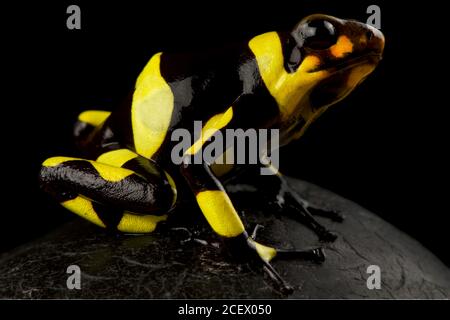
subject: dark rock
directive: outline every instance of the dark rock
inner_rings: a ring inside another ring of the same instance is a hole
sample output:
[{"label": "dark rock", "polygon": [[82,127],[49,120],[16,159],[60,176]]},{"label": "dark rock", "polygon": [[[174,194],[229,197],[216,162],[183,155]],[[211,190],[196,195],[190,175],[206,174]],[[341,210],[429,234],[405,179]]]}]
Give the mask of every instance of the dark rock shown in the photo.
[{"label": "dark rock", "polygon": [[[0,298],[278,298],[285,297],[275,290],[268,277],[256,266],[231,262],[217,247],[220,241],[209,230],[200,214],[192,210],[197,219],[195,224],[189,223],[190,219],[177,220],[184,212],[177,212],[164,227],[151,235],[137,236],[111,234],[79,219],[42,238],[3,255],[0,260]],[[293,180],[293,184],[312,203],[340,210],[347,217],[343,223],[337,223],[321,218],[317,218],[338,234],[339,238],[332,244],[324,244],[327,260],[321,265],[302,260],[274,261],[274,266],[289,283],[295,287],[295,292],[288,298],[450,298],[450,271],[446,266],[420,244],[373,214],[350,201],[305,182]],[[316,236],[302,225],[286,217],[276,217],[267,213],[251,212],[250,206],[241,213],[249,229],[257,223],[265,226],[258,238],[260,242],[286,248],[299,248],[320,245]],[[82,270],[81,290],[69,290],[66,285],[67,275],[66,270],[69,265],[78,265]],[[366,285],[368,265],[378,265],[381,269],[381,289],[369,290]],[[180,225],[192,231],[192,237],[200,240],[185,241],[189,236],[187,231],[169,229]],[[201,240],[207,240],[211,245],[203,245]]]}]

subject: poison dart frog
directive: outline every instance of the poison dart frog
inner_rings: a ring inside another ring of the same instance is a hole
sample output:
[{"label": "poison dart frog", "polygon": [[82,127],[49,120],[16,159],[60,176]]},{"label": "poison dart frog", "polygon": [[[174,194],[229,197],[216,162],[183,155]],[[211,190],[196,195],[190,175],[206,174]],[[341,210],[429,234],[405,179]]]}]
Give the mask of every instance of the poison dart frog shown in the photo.
[{"label": "poison dart frog", "polygon": [[[43,162],[40,174],[40,187],[52,195],[67,209],[101,227],[132,234],[153,232],[160,221],[165,221],[177,204],[177,195],[187,195],[195,201],[212,229],[235,254],[255,258],[283,292],[292,292],[292,287],[280,276],[270,262],[275,257],[309,257],[323,262],[324,256],[321,248],[306,250],[283,250],[259,243],[246,229],[221,181],[228,174],[233,174],[233,170],[205,162],[200,164],[190,161],[174,164],[170,156],[175,143],[170,136],[175,129],[184,128],[191,132],[193,121],[202,121],[204,129],[208,128],[216,133],[231,129],[262,129],[275,128],[279,130],[280,146],[300,137],[312,122],[329,107],[344,98],[374,70],[381,58],[384,47],[384,37],[379,30],[360,22],[316,14],[303,19],[289,32],[270,32],[255,36],[248,41],[222,48],[186,53],[157,53],[152,56],[138,77],[133,90],[128,99],[113,111],[89,110],[80,114],[74,128],[76,143],[83,154],[78,158],[57,156],[49,158]],[[339,213],[314,207],[292,188],[280,172],[274,172],[277,180],[278,192],[282,197],[281,212],[290,212],[310,228],[324,241],[335,241],[336,235],[317,222],[314,215],[322,215],[338,221],[343,219]],[[183,155],[187,161],[212,141],[199,138]]]}]

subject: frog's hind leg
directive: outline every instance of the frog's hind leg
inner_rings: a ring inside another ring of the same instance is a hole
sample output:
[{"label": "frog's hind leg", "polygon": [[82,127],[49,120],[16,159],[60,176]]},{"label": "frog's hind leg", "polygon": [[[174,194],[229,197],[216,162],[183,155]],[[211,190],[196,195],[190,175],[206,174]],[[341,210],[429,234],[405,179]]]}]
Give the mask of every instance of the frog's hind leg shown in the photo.
[{"label": "frog's hind leg", "polygon": [[[171,179],[165,171],[159,169],[149,161],[142,167],[138,161],[140,157],[128,149],[119,149],[104,153],[95,161],[77,158],[61,157],[53,157],[44,161],[40,174],[40,181],[43,189],[54,196],[66,208],[99,226],[128,233],[143,233],[152,232],[158,222],[166,219],[166,213],[173,207],[176,195],[175,188]],[[137,170],[133,170],[126,167],[133,167]]]},{"label": "frog's hind leg", "polygon": [[75,140],[75,144],[81,149],[86,145],[89,139],[90,134],[98,127],[105,122],[106,119],[110,116],[111,112],[102,110],[88,110],[79,114],[73,130],[73,135]]}]

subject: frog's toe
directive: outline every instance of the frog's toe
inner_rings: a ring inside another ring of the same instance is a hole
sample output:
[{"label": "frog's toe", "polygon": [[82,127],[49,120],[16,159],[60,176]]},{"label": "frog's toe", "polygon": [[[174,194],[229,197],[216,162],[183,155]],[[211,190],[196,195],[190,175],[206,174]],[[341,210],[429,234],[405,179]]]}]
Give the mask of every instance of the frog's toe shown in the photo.
[{"label": "frog's toe", "polygon": [[277,249],[277,253],[276,257],[279,259],[299,259],[311,261],[317,263],[323,263],[326,258],[324,251],[322,247],[314,247],[316,248],[302,249],[304,250],[286,249]]},{"label": "frog's toe", "polygon": [[275,284],[277,289],[283,294],[285,295],[289,295],[293,293],[294,289],[289,283],[285,281],[283,277],[278,273],[269,261],[262,259],[263,267],[264,272],[268,275]]},{"label": "frog's toe", "polygon": [[[276,255],[272,258],[283,259],[298,259],[311,261],[317,263],[323,263],[325,260],[325,254],[322,247],[317,247],[303,250],[289,249],[280,249],[270,248],[276,251]],[[264,270],[277,285],[278,288],[281,293],[287,295],[291,294],[294,290],[292,286],[283,279],[281,275],[277,272],[270,262],[271,260],[260,254],[260,258],[264,265]]]},{"label": "frog's toe", "polygon": [[256,240],[257,235],[259,230],[264,229],[264,226],[259,224],[256,224],[251,234],[251,238],[254,240]]}]

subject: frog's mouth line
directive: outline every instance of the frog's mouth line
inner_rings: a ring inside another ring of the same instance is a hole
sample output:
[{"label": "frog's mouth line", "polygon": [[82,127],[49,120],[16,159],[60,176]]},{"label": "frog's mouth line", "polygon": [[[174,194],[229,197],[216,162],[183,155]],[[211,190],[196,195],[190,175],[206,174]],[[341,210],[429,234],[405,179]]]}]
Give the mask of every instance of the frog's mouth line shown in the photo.
[{"label": "frog's mouth line", "polygon": [[322,71],[327,71],[331,76],[338,72],[344,72],[359,65],[366,64],[372,64],[376,65],[383,59],[381,54],[370,53],[372,54],[367,54],[359,57],[355,57],[347,59],[335,64],[329,63],[325,63],[318,67],[308,72],[311,73]]},{"label": "frog's mouth line", "polygon": [[310,93],[309,98],[309,102],[312,109],[315,110],[331,105],[340,101],[344,98],[360,83],[367,77],[370,72],[364,76],[354,85],[348,84],[348,79],[354,69],[359,66],[364,65],[372,65],[374,69],[376,65],[380,60],[382,55],[366,55],[366,56],[350,59],[345,63],[345,67],[336,66],[332,68],[327,69],[328,76],[317,84]]}]

